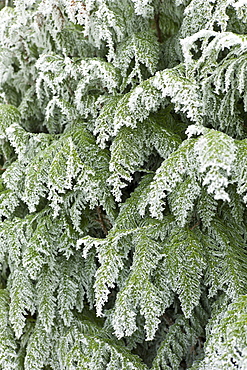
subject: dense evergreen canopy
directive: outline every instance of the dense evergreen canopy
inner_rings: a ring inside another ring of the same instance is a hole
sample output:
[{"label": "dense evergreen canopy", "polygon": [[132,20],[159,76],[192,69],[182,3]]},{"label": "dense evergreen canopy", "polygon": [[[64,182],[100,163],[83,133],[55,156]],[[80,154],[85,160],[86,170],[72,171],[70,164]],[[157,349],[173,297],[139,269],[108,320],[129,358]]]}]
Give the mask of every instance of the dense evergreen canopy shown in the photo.
[{"label": "dense evergreen canopy", "polygon": [[247,212],[247,0],[16,0],[13,7],[4,6],[0,13],[0,212],[2,217],[0,235],[0,369],[5,370],[164,370],[171,369],[226,370],[247,368]]}]

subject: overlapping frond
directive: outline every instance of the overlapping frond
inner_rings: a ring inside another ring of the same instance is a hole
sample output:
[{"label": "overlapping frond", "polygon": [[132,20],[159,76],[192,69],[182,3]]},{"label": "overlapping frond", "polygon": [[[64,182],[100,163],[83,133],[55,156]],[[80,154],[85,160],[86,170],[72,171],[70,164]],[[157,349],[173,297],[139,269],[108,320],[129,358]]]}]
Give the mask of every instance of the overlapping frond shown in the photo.
[{"label": "overlapping frond", "polygon": [[0,370],[74,370],[78,369],[127,370],[155,370],[188,368],[197,369],[246,368],[246,318],[245,305],[247,284],[246,223],[247,182],[246,173],[247,94],[246,83],[247,7],[243,0],[124,0],[120,1],[104,0],[15,0],[13,8],[5,7],[0,12],[0,256]]},{"label": "overlapping frond", "polygon": [[[121,199],[121,188],[125,187],[127,182],[131,182],[133,173],[136,171],[140,170],[149,157],[155,150],[159,153],[161,157],[167,157],[172,151],[176,149],[180,142],[180,137],[167,128],[166,130],[166,116],[164,118],[163,126],[159,125],[156,121],[151,119],[140,124],[134,129],[127,127],[122,127],[115,138],[111,147],[111,159],[109,168],[112,174],[107,181],[113,186],[113,193],[118,201]],[[170,120],[168,115],[167,120]]]},{"label": "overlapping frond", "polygon": [[246,359],[246,295],[240,295],[238,299],[234,300],[234,302],[228,306],[223,305],[224,309],[218,309],[218,315],[215,315],[210,324],[209,329],[210,336],[206,344],[205,353],[205,359],[200,362],[194,367],[193,365],[192,369],[206,369],[209,367],[212,369],[236,369],[234,368],[244,369],[246,366],[247,357]]},{"label": "overlapping frond", "polygon": [[[217,129],[223,130],[233,136],[237,136],[241,138],[245,135],[245,120],[243,112],[246,112],[246,80],[245,76],[246,62],[246,37],[237,33],[229,32],[219,32],[208,30],[202,30],[182,40],[183,52],[185,59],[188,74],[196,75],[199,71],[200,78],[195,77],[202,92],[202,110],[208,121]],[[231,124],[234,119],[234,125]],[[200,43],[200,48],[197,47]]]},{"label": "overlapping frond", "polygon": [[105,370],[112,369],[127,369],[134,370],[141,369],[143,370],[147,368],[138,357],[132,354],[128,349],[123,347],[121,342],[116,342],[110,333],[111,332],[104,331],[100,322],[91,315],[87,317],[86,314],[81,317],[81,324],[78,325],[78,320],[74,320],[73,326],[65,331],[63,336],[60,339],[57,344],[60,362],[60,366],[64,367],[69,370],[73,370],[77,368],[86,369],[96,369],[94,368]]},{"label": "overlapping frond", "polygon": [[14,339],[14,334],[12,329],[9,324],[9,295],[6,289],[1,289],[0,292],[0,365],[3,370],[7,370],[8,369],[12,370],[18,369],[17,362],[16,363],[17,355],[17,344]]}]

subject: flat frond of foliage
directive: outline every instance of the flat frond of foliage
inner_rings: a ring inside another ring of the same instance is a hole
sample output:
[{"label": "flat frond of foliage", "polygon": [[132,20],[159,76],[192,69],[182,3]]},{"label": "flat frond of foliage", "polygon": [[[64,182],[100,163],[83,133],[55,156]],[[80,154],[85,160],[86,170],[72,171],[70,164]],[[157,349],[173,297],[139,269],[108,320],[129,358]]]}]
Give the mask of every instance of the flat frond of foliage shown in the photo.
[{"label": "flat frond of foliage", "polygon": [[247,252],[246,247],[247,159],[247,36],[247,6],[244,0],[118,0],[14,0],[0,10],[0,263],[0,370],[116,370],[247,369],[246,336]]}]

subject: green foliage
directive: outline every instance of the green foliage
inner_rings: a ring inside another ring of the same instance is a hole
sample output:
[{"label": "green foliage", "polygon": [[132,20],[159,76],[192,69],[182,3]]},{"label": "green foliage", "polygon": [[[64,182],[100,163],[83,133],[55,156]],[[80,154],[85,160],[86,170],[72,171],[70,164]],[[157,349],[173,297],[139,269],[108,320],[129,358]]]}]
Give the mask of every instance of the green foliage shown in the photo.
[{"label": "green foliage", "polygon": [[144,0],[70,0],[16,0],[13,7],[4,6],[0,12],[0,169],[0,370],[51,370],[100,369],[104,370],[229,369],[246,368],[246,310],[247,282],[246,217],[247,189],[246,185],[247,131],[246,59],[247,7],[244,1],[234,0]]}]

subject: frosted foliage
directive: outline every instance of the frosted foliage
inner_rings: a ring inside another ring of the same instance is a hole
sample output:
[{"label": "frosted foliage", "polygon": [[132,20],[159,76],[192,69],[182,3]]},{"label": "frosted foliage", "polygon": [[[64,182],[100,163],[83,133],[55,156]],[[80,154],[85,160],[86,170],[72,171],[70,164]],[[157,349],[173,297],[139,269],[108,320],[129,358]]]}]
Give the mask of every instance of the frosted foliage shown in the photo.
[{"label": "frosted foliage", "polygon": [[9,217],[14,211],[19,204],[19,200],[15,193],[11,191],[6,191],[6,192],[1,194],[0,197],[0,213],[1,217]]},{"label": "frosted foliage", "polygon": [[113,318],[113,325],[115,330],[115,334],[120,338],[125,335],[129,336],[137,329],[135,321],[137,313],[137,307],[140,307],[140,313],[145,317],[145,327],[147,336],[147,340],[152,340],[154,336],[160,321],[158,318],[167,305],[163,302],[162,295],[151,282],[149,276],[155,268],[160,257],[158,252],[159,246],[144,235],[138,235],[136,250],[134,256],[133,264],[131,268],[131,272],[122,290],[117,297],[116,306]]},{"label": "frosted foliage", "polygon": [[114,92],[118,82],[118,77],[117,73],[111,64],[105,62],[91,59],[91,61],[81,61],[78,70],[78,77],[81,77],[75,95],[77,105],[79,105],[79,99],[82,94],[85,94],[85,88],[88,88],[96,80],[101,80],[102,86],[103,88],[107,88],[110,92]]},{"label": "frosted foliage", "polygon": [[[26,243],[26,238],[23,230],[25,227],[25,221],[17,219],[15,225],[11,225],[8,219],[3,223],[0,235],[1,237],[2,251],[7,252],[9,263],[14,267],[15,265],[17,269],[21,262],[22,246]],[[7,239],[6,237],[7,234]]]},{"label": "frosted foliage", "polygon": [[[246,68],[246,37],[232,32],[225,32],[221,33],[209,30],[202,30],[186,38],[181,41],[188,74],[194,74],[201,73],[205,76],[197,83],[201,86],[202,98],[202,106],[204,114],[208,116],[208,119],[212,121],[213,127],[221,130],[225,130],[229,135],[233,135],[231,124],[233,117],[235,122],[234,130],[240,138],[244,136],[244,123],[239,111],[238,100],[242,99],[245,112],[246,110],[246,81],[244,72]],[[224,57],[223,61],[216,69],[215,67],[219,61]],[[195,53],[200,53],[200,57],[195,59]],[[197,43],[201,44],[199,52]]]},{"label": "frosted foliage", "polygon": [[184,4],[187,5],[188,4],[188,0],[175,0],[176,7],[177,6]]},{"label": "frosted foliage", "polygon": [[[123,42],[121,44],[117,51],[115,60],[114,61],[114,65],[120,69],[121,69],[121,73],[124,78],[121,89],[123,90],[126,86],[130,85],[136,84],[135,79],[137,78],[140,83],[143,79],[143,66],[145,66],[152,75],[157,67],[159,55],[159,48],[155,34],[152,32],[143,31],[139,33],[135,33],[129,38]],[[131,73],[129,72],[131,64],[133,60],[135,64],[131,71]]]},{"label": "frosted foliage", "polygon": [[86,6],[83,2],[79,1],[70,0],[66,0],[65,2],[68,15],[69,19],[74,23],[77,23],[82,25],[86,23],[85,22],[87,17],[87,13]]},{"label": "frosted foliage", "polygon": [[[49,261],[49,265],[52,266],[54,265],[54,254],[55,245],[54,247],[55,239],[52,237],[53,231],[49,218],[48,217],[48,221],[44,215],[39,221],[39,226],[33,232],[32,229],[33,223],[37,222],[36,221],[35,216],[30,221],[30,228],[26,232],[28,237],[26,242],[26,246],[25,250],[23,254],[23,265],[29,275],[33,279],[37,279],[37,278],[46,262]],[[46,237],[42,237],[42,233],[46,233],[48,227],[50,231],[50,236],[46,235]]]},{"label": "frosted foliage", "polygon": [[[209,263],[213,268],[213,272],[210,276],[207,272],[207,280],[211,286],[210,291],[210,295],[215,294],[216,290],[221,287],[231,299],[236,299],[239,295],[244,294],[246,289],[245,278],[247,275],[245,266],[240,262],[246,258],[245,244],[241,235],[242,231],[236,223],[233,227],[226,228],[225,225],[219,220],[214,220],[211,224],[211,234],[213,238],[206,238],[206,242],[209,243],[211,253],[208,256],[210,262]],[[238,230],[238,234],[234,234],[236,230]]]},{"label": "frosted foliage", "polygon": [[[181,41],[184,56],[187,64],[192,63],[191,67],[195,69],[202,68],[203,70],[207,68],[213,72],[215,63],[216,63],[220,53],[226,48],[231,50],[232,47],[234,47],[234,53],[226,55],[225,63],[221,66],[219,66],[219,70],[222,70],[222,68],[227,69],[232,65],[232,66],[232,68],[236,68],[234,64],[241,65],[244,61],[241,59],[237,60],[232,64],[233,61],[229,57],[237,54],[239,57],[246,52],[246,47],[247,43],[245,35],[238,35],[234,33],[230,32],[218,33],[214,31],[208,30],[202,30],[182,40]],[[229,68],[229,72],[225,76],[220,74],[217,80],[215,75],[215,82],[218,81],[216,90],[218,93],[221,86],[219,83],[222,79],[226,78],[227,82],[221,87],[227,91],[230,84],[231,74]],[[203,45],[201,57],[195,62],[191,51],[197,50],[198,46],[195,45],[198,40],[203,40]],[[209,56],[213,59],[209,60]],[[239,83],[239,81],[235,81],[235,83]],[[232,79],[233,84],[235,79]]]},{"label": "frosted foliage", "polygon": [[40,313],[40,320],[46,332],[50,332],[52,328],[55,316],[56,300],[54,296],[54,292],[57,287],[57,275],[54,271],[52,272],[45,268],[39,278],[38,284],[37,285],[37,289],[39,293],[37,297],[39,313]]},{"label": "frosted foliage", "polygon": [[55,32],[60,31],[63,29],[64,25],[64,16],[62,11],[61,2],[57,2],[56,0],[42,0],[39,5],[36,14],[39,15],[40,13],[48,18],[51,17],[53,22],[54,30]]},{"label": "frosted foliage", "polygon": [[0,328],[2,329],[6,329],[8,325],[8,301],[9,297],[8,293],[5,289],[1,289],[0,292]]},{"label": "frosted foliage", "polygon": [[[103,307],[105,303],[108,299],[108,296],[113,288],[114,288],[120,271],[124,266],[124,260],[131,246],[130,242],[126,239],[126,235],[133,233],[133,231],[126,230],[115,237],[114,233],[108,237],[108,239],[105,243],[97,244],[98,253],[98,257],[101,264],[100,268],[97,271],[95,278],[95,289],[96,307],[98,315],[103,315]],[[119,250],[119,255],[115,252]]]},{"label": "frosted foliage", "polygon": [[161,72],[158,72],[153,80],[153,84],[156,89],[160,90],[163,98],[167,96],[171,97],[171,101],[175,104],[175,109],[182,112],[186,113],[187,117],[196,123],[202,122],[202,110],[201,93],[199,92],[199,88],[195,80],[184,77],[183,72],[180,68],[169,70],[165,70]]},{"label": "frosted foliage", "polygon": [[152,364],[152,370],[167,369],[172,368],[176,369],[180,367],[180,359],[185,356],[186,352],[185,348],[193,346],[197,344],[197,335],[201,332],[200,321],[205,313],[205,311],[201,310],[202,316],[193,315],[192,321],[186,320],[182,315],[178,315],[176,322],[169,326],[167,335],[165,337],[162,341],[157,354]]},{"label": "frosted foliage", "polygon": [[[238,8],[240,2],[237,0],[226,0],[218,1],[214,0],[212,1],[192,0],[187,7],[185,11],[185,15],[181,29],[181,34],[182,38],[190,35],[202,29],[209,30],[213,30],[216,26],[222,31],[226,31],[228,26],[229,18],[229,11],[232,7]],[[240,18],[244,18],[243,15],[244,9],[246,5],[244,0],[240,6],[241,12],[237,13]]]},{"label": "frosted foliage", "polygon": [[204,133],[204,127],[202,125],[196,124],[192,124],[191,126],[190,124],[185,133],[187,134],[188,138],[190,138],[194,135],[199,136],[199,135]]},{"label": "frosted foliage", "polygon": [[[80,159],[78,155],[75,147],[71,138],[68,138],[67,142],[64,142],[58,153],[56,153],[51,163],[51,166],[49,170],[48,180],[49,196],[51,200],[53,193],[57,191],[60,192],[65,192],[66,189],[72,189],[72,180],[76,177],[79,172],[80,168]],[[57,169],[58,165],[62,165],[66,163],[65,171],[62,173],[58,173]]]},{"label": "frosted foliage", "polygon": [[28,311],[33,315],[35,311],[34,296],[34,289],[31,281],[28,277],[25,271],[21,269],[17,270],[17,268],[11,275],[11,282],[9,288],[11,290],[10,295],[11,303],[10,305],[9,318],[12,325],[17,338],[18,338],[22,335],[25,324],[25,317]]},{"label": "frosted foliage", "polygon": [[118,95],[107,99],[100,113],[96,119],[95,122],[94,134],[97,135],[97,143],[101,146],[99,147],[104,148],[108,139],[114,135],[114,131],[113,122],[114,118],[115,110],[121,97],[121,96]]},{"label": "frosted foliage", "polygon": [[[60,368],[63,367],[74,370],[78,366],[93,370],[94,368],[101,369],[113,370],[117,368],[121,370],[138,370],[136,369],[146,370],[147,368],[136,355],[131,354],[127,349],[121,347],[121,343],[113,341],[110,333],[105,333],[89,315],[81,327],[74,319],[73,327],[66,331],[65,335],[60,338],[57,348],[59,355],[59,362]],[[76,361],[76,367],[74,364]]]},{"label": "frosted foliage", "polygon": [[0,292],[0,364],[3,370],[8,370],[6,369],[13,370],[19,369],[16,363],[17,353],[17,346],[15,342],[13,332],[9,326],[8,317],[9,312],[8,303],[9,299],[9,295],[6,289],[1,289]]},{"label": "frosted foliage", "polygon": [[245,0],[239,0],[232,4],[232,5],[236,10],[237,15],[239,19],[240,19],[245,23],[247,23],[247,5]]},{"label": "frosted foliage", "polygon": [[[13,24],[13,21],[15,17],[15,10],[9,7],[6,7],[1,10],[1,17],[0,34],[2,41],[3,39],[5,44],[7,42],[6,31],[6,26],[9,27]],[[11,41],[9,40],[8,40],[9,42]]]},{"label": "frosted foliage", "polygon": [[3,370],[18,370],[17,357],[17,346],[14,339],[13,333],[8,327],[3,330],[1,328],[0,333],[1,337],[0,338],[0,350],[1,352],[0,363]]},{"label": "frosted foliage", "polygon": [[[190,138],[181,145],[178,150],[171,154],[162,164],[157,171],[151,186],[150,196],[147,201],[150,205],[150,212],[153,217],[162,218],[165,207],[163,200],[167,197],[167,192],[170,193],[169,198],[171,209],[177,219],[182,225],[185,224],[187,216],[192,209],[195,201],[200,194],[200,187],[197,178],[201,180],[203,186],[206,186],[208,193],[212,193],[216,199],[230,200],[229,196],[225,189],[227,188],[232,171],[235,157],[236,147],[233,139],[225,134],[217,132],[213,130],[203,130],[205,133],[195,141]],[[192,159],[195,154],[196,160]],[[183,195],[187,194],[186,199]]]},{"label": "frosted foliage", "polygon": [[204,190],[203,189],[201,196],[200,196],[197,204],[197,208],[199,215],[202,220],[204,225],[208,227],[210,224],[215,215],[217,208],[217,201],[212,197]]},{"label": "frosted foliage", "polygon": [[162,100],[160,92],[154,87],[151,79],[146,81],[145,81],[138,86],[129,93],[125,94],[123,98],[117,104],[113,120],[114,132],[115,136],[119,130],[123,126],[128,126],[134,128],[136,127],[138,121],[142,121],[148,117],[150,113],[157,110],[161,106]]},{"label": "frosted foliage", "polygon": [[127,185],[121,180],[123,179],[126,181],[131,181],[132,177],[131,175],[138,167],[142,165],[147,157],[148,153],[145,157],[141,154],[143,151],[143,147],[145,147],[145,137],[140,138],[139,134],[138,129],[134,130],[127,128],[122,128],[119,133],[112,146],[111,151],[111,159],[109,169],[113,174],[108,180],[109,184],[113,185],[113,193],[116,199],[119,200],[121,199],[121,189]]},{"label": "frosted foliage", "polygon": [[247,368],[246,310],[247,274],[246,228],[247,180],[247,0],[15,0],[8,6],[0,1],[0,199],[0,370],[79,370],[152,370],[189,368],[195,370]]},{"label": "frosted foliage", "polygon": [[[148,203],[150,203],[150,211],[152,216],[162,219],[163,217],[162,213],[165,207],[164,201],[162,200],[166,198],[167,192],[172,192],[178,183],[182,182],[189,169],[188,160],[189,154],[193,148],[194,142],[193,140],[189,140],[183,143],[178,150],[173,153],[164,161],[156,172],[153,182],[151,184],[151,190],[148,197]],[[182,211],[186,214],[186,210]],[[184,204],[186,208],[187,210],[187,205]],[[175,212],[178,213],[178,210]]]},{"label": "frosted foliage", "polygon": [[19,123],[20,118],[20,114],[18,110],[13,106],[2,104],[0,104],[0,139],[5,139],[7,135],[6,131],[9,127],[12,124]]},{"label": "frosted foliage", "polygon": [[70,264],[64,263],[61,267],[60,278],[60,282],[58,292],[58,297],[57,297],[59,312],[66,326],[70,325],[73,319],[72,309],[74,308],[76,299],[78,292],[78,288],[77,283],[74,278],[70,274],[74,273],[74,274],[78,271],[71,271]]},{"label": "frosted foliage", "polygon": [[[147,120],[139,124],[134,129],[126,127],[121,128],[111,147],[111,158],[109,166],[109,170],[113,173],[108,180],[109,184],[111,184],[113,188],[112,192],[118,202],[121,198],[121,189],[126,187],[126,181],[130,182],[132,179],[132,174],[140,168],[141,168],[154,149],[163,157],[166,157],[177,148],[180,139],[171,131],[166,129],[159,125],[155,121]],[[168,114],[167,119],[170,118]]]},{"label": "frosted foliage", "polygon": [[25,163],[26,159],[27,146],[30,136],[20,125],[16,123],[10,126],[6,129],[6,135],[11,144],[14,148],[16,153],[18,156],[19,160]]},{"label": "frosted foliage", "polygon": [[66,1],[66,8],[70,19],[74,22],[84,26],[84,36],[89,38],[90,42],[94,44],[99,49],[104,41],[110,49],[107,56],[109,60],[113,59],[115,54],[114,51],[114,44],[115,32],[118,39],[122,38],[124,34],[124,17],[122,16],[123,23],[118,21],[118,17],[115,13],[111,8],[111,2],[104,0],[87,0],[84,2]]},{"label": "frosted foliage", "polygon": [[[190,230],[185,233],[179,233],[177,229],[177,234],[171,236],[171,238],[167,241],[166,245],[165,268],[169,276],[169,281],[173,290],[178,294],[185,317],[190,317],[193,308],[198,305],[201,293],[200,282],[204,270],[206,266],[206,263],[203,250],[203,246],[199,238],[190,231]],[[187,272],[186,265],[188,265],[189,273]]]},{"label": "frosted foliage", "polygon": [[[36,83],[36,89],[38,97],[41,98],[41,92],[42,94],[41,85],[42,81],[51,89],[52,93],[59,93],[62,88],[61,84],[64,80],[73,70],[71,65],[70,69],[68,68],[60,68],[65,67],[64,58],[45,54],[41,55],[36,64],[37,69],[40,71],[39,76]],[[67,60],[67,66],[70,66]]]},{"label": "frosted foliage", "polygon": [[[121,98],[117,98],[104,108],[101,115],[97,118],[96,123],[95,133],[100,132],[99,140],[103,143],[112,135],[116,136],[122,126],[136,127],[138,121],[143,121],[149,116],[151,112],[156,111],[168,101],[167,97],[171,97],[175,105],[176,109],[186,113],[188,117],[192,119],[196,122],[201,122],[202,105],[198,98],[197,92],[198,88],[194,83],[194,81],[190,81],[183,77],[179,71],[169,71],[165,73],[157,72],[156,76],[143,82]],[[108,112],[107,122],[105,117]]]},{"label": "frosted foliage", "polygon": [[194,149],[200,165],[199,170],[200,173],[206,173],[203,177],[203,185],[208,185],[207,189],[209,193],[213,193],[215,199],[221,199],[229,201],[229,196],[225,190],[228,185],[228,178],[231,174],[235,156],[236,148],[233,139],[222,133],[215,132],[214,130],[210,130],[196,142]]},{"label": "frosted foliage", "polygon": [[237,143],[237,148],[238,148],[236,156],[236,163],[238,163],[237,167],[236,164],[233,171],[234,172],[233,177],[234,179],[237,183],[237,191],[240,195],[244,195],[244,200],[246,204],[246,198],[247,200],[246,193],[247,189],[246,184],[247,179],[246,178],[246,168],[245,155],[244,155],[246,148],[246,140],[242,140],[242,141]]},{"label": "frosted foliage", "polygon": [[[136,314],[137,314],[133,309],[131,304],[123,306],[121,304],[116,308],[115,315],[115,321],[113,318],[113,325],[115,329],[115,335],[119,338],[123,337],[124,336],[130,336],[134,332],[137,330],[136,321]],[[130,290],[128,293],[132,293]]]},{"label": "frosted foliage", "polygon": [[[72,58],[66,57],[60,57],[53,55],[44,55],[39,58],[36,65],[39,71],[39,76],[36,82],[36,93],[41,100],[44,92],[49,92],[54,96],[46,106],[46,119],[49,120],[54,113],[56,107],[60,109],[62,114],[71,120],[76,113],[75,108],[82,114],[86,116],[93,113],[97,112],[97,106],[101,107],[101,101],[99,97],[98,104],[96,98],[92,95],[91,100],[87,94],[93,89],[96,82],[99,90],[104,91],[106,90],[111,93],[115,93],[119,78],[118,71],[109,63],[96,59],[91,58],[83,59],[79,62],[75,62]],[[68,93],[64,86],[72,79],[73,83],[73,93],[71,89]],[[73,98],[74,108],[69,101]],[[68,101],[65,100],[67,96]]]},{"label": "frosted foliage", "polygon": [[0,64],[1,69],[0,76],[0,83],[3,84],[7,82],[7,81],[11,79],[13,72],[13,68],[5,68],[9,65],[8,64],[12,62],[12,57],[11,53],[7,50],[5,51],[5,55],[1,55]]},{"label": "frosted foliage", "polygon": [[244,370],[246,368],[247,360],[246,344],[247,340],[246,335],[246,296],[240,296],[238,300],[231,304],[218,320],[217,318],[213,321],[211,331],[212,335],[210,339],[207,341],[205,350],[206,354],[205,360],[199,363],[198,369],[206,369],[209,367],[215,370],[220,368],[225,370],[230,369],[234,369],[237,367]]},{"label": "frosted foliage", "polygon": [[51,337],[49,336],[40,322],[37,322],[31,336],[31,340],[28,344],[27,349],[27,353],[25,359],[25,369],[29,370],[34,369],[41,370],[43,367],[43,365],[47,365],[49,362],[51,351],[51,346],[53,345],[52,340],[56,336]]},{"label": "frosted foliage", "polygon": [[211,36],[212,37],[217,35],[217,33],[213,31],[207,30],[202,30],[198,32],[193,34],[192,36],[189,36],[181,40],[181,44],[183,52],[183,55],[185,59],[186,65],[188,65],[193,62],[193,58],[192,51],[194,47],[196,50],[196,46],[193,44],[199,39],[203,39],[203,38],[207,39]]},{"label": "frosted foliage", "polygon": [[168,197],[168,201],[172,211],[176,218],[177,222],[184,226],[192,210],[196,199],[199,197],[201,189],[198,183],[193,181],[188,177],[186,180],[176,186],[173,193]]},{"label": "frosted foliage", "polygon": [[153,15],[154,10],[152,5],[153,1],[154,0],[130,0],[133,2],[136,14],[139,15],[140,15],[146,18],[146,17],[151,18]]}]

